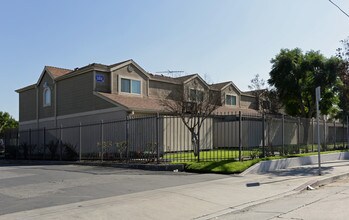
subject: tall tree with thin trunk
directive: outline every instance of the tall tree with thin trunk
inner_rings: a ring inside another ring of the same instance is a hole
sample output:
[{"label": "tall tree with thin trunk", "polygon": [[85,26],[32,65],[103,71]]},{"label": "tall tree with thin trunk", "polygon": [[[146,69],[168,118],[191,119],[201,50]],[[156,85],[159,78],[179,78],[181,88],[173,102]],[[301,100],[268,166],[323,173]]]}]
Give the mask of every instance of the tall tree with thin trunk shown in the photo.
[{"label": "tall tree with thin trunk", "polygon": [[341,110],[337,116],[337,118],[342,119],[344,119],[349,113],[349,38],[346,39],[342,41],[341,41],[343,46],[342,47],[337,49],[337,57],[342,60],[341,61],[340,65],[339,76],[342,82],[339,86],[339,100],[340,98],[339,105],[338,105]]}]

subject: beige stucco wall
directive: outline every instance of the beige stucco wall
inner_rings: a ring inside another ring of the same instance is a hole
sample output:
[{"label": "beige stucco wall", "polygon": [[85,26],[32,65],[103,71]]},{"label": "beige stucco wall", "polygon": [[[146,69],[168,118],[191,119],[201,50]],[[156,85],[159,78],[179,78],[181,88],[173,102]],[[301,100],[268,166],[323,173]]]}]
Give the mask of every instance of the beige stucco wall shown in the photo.
[{"label": "beige stucco wall", "polygon": [[222,101],[223,105],[225,105],[225,101],[226,95],[231,95],[236,96],[236,104],[235,106],[227,105],[226,106],[230,108],[232,108],[232,110],[234,110],[240,108],[240,102],[241,98],[238,91],[231,85],[229,86],[223,90],[221,92],[222,97]]},{"label": "beige stucco wall", "polygon": [[182,87],[182,85],[178,85],[164,82],[154,81],[150,80],[149,83],[149,96],[162,99],[166,99],[176,97],[178,92],[181,91]]},{"label": "beige stucco wall", "polygon": [[35,120],[36,118],[36,89],[34,88],[19,93],[19,120],[20,122],[25,121]]},{"label": "beige stucco wall", "polygon": [[[38,99],[39,119],[42,118],[53,117],[54,115],[55,107],[54,82],[47,72],[45,72],[41,81],[40,80],[40,84],[38,86]],[[51,91],[51,105],[49,106],[44,106],[43,103],[44,100],[43,99],[44,86],[45,82]]]},{"label": "beige stucco wall", "polygon": [[100,75],[104,77],[104,80],[102,81],[97,81],[95,78],[95,90],[101,92],[110,93],[111,91],[111,73],[107,72],[101,72],[97,71],[96,70],[95,77],[96,78]]},{"label": "beige stucco wall", "polygon": [[185,95],[189,100],[190,93],[190,89],[194,89],[203,91],[205,95],[206,94],[207,94],[208,89],[204,83],[198,78],[195,78],[189,81],[184,84],[184,89]]},{"label": "beige stucco wall", "polygon": [[93,94],[93,81],[94,83],[93,75],[94,77],[93,71],[91,71],[74,77],[65,79],[57,82],[57,116],[84,112],[114,107],[116,106],[100,98]]},{"label": "beige stucco wall", "polygon": [[257,105],[256,107],[256,98],[254,97],[242,95],[241,98],[240,104],[241,108],[252,109],[256,109]]},{"label": "beige stucco wall", "polygon": [[148,83],[147,78],[141,71],[137,69],[134,65],[130,64],[133,70],[134,71],[129,72],[128,70],[128,66],[123,67],[119,69],[112,71],[112,85],[113,85],[112,89],[112,93],[117,93],[125,95],[140,96],[137,94],[122,93],[119,85],[121,84],[121,78],[137,80],[141,80],[141,96],[147,96],[148,92]]}]

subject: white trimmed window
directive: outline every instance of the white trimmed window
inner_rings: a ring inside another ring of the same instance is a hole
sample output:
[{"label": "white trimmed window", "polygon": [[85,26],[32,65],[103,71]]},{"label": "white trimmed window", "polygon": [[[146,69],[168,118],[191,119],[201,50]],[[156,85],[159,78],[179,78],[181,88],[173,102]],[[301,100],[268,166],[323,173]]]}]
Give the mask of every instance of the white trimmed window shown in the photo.
[{"label": "white trimmed window", "polygon": [[44,107],[49,106],[51,106],[51,89],[48,87],[44,87],[43,96],[43,105]]},{"label": "white trimmed window", "polygon": [[140,80],[136,80],[130,79],[121,78],[121,92],[129,93],[134,94],[141,94],[141,82]]},{"label": "white trimmed window", "polygon": [[225,102],[226,105],[232,106],[236,106],[236,96],[232,95],[226,95]]}]

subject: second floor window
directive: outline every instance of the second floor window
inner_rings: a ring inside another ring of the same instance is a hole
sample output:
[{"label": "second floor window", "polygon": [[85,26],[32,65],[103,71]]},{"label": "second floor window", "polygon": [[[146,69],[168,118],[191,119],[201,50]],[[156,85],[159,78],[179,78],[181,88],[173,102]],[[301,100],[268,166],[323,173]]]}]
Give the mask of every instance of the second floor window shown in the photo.
[{"label": "second floor window", "polygon": [[43,105],[44,107],[49,106],[51,106],[51,91],[49,87],[45,87],[43,93]]},{"label": "second floor window", "polygon": [[189,97],[190,101],[198,102],[202,102],[204,99],[204,92],[200,90],[194,89],[190,89],[190,95]]},{"label": "second floor window", "polygon": [[236,104],[236,96],[232,95],[226,95],[226,97],[225,101],[226,105],[235,106]]},{"label": "second floor window", "polygon": [[126,79],[122,78],[121,81],[121,92],[137,94],[141,94],[141,82],[138,80]]}]

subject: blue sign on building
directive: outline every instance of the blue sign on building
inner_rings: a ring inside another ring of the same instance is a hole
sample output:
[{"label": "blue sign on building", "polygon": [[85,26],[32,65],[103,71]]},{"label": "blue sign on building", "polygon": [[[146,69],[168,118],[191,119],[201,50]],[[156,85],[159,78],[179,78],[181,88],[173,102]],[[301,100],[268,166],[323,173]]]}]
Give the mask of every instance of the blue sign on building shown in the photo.
[{"label": "blue sign on building", "polygon": [[97,74],[96,77],[96,81],[99,82],[104,82],[104,75],[101,75]]}]

